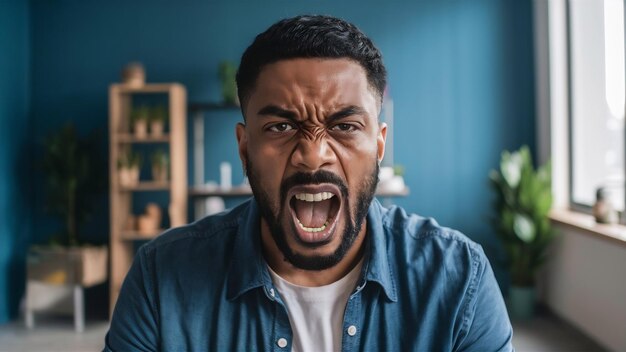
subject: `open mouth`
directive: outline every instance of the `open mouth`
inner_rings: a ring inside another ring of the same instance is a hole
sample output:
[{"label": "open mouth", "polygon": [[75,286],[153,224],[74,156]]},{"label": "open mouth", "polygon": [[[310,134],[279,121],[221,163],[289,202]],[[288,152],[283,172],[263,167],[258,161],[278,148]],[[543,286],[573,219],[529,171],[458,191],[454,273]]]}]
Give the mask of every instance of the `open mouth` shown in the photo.
[{"label": "open mouth", "polygon": [[329,242],[332,238],[337,221],[342,202],[339,190],[335,185],[320,185],[298,186],[291,189],[288,195],[290,211],[292,216],[293,226],[297,237],[302,243],[320,245]]}]

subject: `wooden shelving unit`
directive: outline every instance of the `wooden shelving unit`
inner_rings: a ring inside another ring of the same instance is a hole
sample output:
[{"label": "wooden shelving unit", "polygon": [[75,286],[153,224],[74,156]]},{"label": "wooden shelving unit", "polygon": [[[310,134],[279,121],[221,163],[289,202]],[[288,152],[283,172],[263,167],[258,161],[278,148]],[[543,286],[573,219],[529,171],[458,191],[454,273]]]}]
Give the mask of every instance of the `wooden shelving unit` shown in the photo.
[{"label": "wooden shelving unit", "polygon": [[122,192],[145,191],[165,191],[170,189],[170,183],[157,182],[153,181],[143,181],[134,186],[120,186],[119,189]]},{"label": "wooden shelving unit", "polygon": [[138,144],[151,143],[169,143],[170,139],[169,135],[160,136],[158,137],[154,137],[150,136],[145,138],[138,138],[133,135],[129,133],[120,133],[117,137],[118,142],[123,143],[130,143],[130,144],[134,143]]},{"label": "wooden shelving unit", "polygon": [[148,234],[137,232],[139,231],[122,231],[120,234],[121,239],[125,241],[134,241],[149,240],[157,236],[164,231],[166,230],[164,229],[159,229],[159,230],[153,233]]},{"label": "wooden shelving unit", "polygon": [[[169,192],[169,206],[161,210],[165,217],[169,217],[169,225],[172,227],[184,225],[187,221],[187,144],[186,140],[187,132],[186,122],[187,112],[186,89],[180,84],[172,83],[170,84],[147,84],[139,88],[118,84],[111,85],[109,91],[109,122],[110,142],[109,146],[110,192],[110,298],[110,308],[112,313],[123,281],[131,265],[134,254],[134,241],[148,240],[157,236],[163,231],[147,234],[125,229],[125,225],[132,212],[133,195],[137,192],[142,192],[144,197],[149,197],[151,192],[163,192]],[[134,186],[122,186],[119,181],[117,161],[122,154],[139,145],[143,148],[149,148],[152,144],[156,148],[169,146],[170,174],[168,182],[158,182],[142,179]],[[139,138],[131,133],[130,118],[134,98],[153,94],[162,95],[167,104],[169,130],[164,135]]]}]

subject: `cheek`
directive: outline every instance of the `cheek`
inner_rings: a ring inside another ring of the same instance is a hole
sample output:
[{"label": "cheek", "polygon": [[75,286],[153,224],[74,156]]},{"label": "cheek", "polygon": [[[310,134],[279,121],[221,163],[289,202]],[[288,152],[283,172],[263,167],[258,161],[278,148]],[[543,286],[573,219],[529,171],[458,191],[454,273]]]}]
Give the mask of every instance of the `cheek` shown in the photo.
[{"label": "cheek", "polygon": [[378,146],[375,140],[363,137],[365,138],[357,138],[348,142],[338,144],[333,148],[341,164],[347,180],[351,187],[360,186],[360,181],[367,177],[369,178],[373,168],[378,159]]},{"label": "cheek", "polygon": [[280,185],[284,174],[288,159],[288,154],[284,152],[285,148],[276,148],[267,144],[257,144],[253,147],[248,149],[248,157],[253,165],[258,181],[268,195],[278,203]]}]

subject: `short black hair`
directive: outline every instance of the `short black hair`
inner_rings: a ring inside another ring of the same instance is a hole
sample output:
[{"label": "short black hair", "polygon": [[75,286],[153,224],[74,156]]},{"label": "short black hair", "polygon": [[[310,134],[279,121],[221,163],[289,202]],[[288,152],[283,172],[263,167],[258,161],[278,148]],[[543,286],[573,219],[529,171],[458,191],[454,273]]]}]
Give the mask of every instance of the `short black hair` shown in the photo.
[{"label": "short black hair", "polygon": [[386,84],[386,71],[380,52],[368,37],[354,25],[338,18],[321,15],[302,15],[281,20],[271,26],[264,32],[259,34],[243,54],[236,77],[239,99],[242,105],[242,112],[255,86],[257,78],[264,66],[282,60],[297,58],[348,58],[358,63],[364,68],[369,83],[379,96],[381,103]]}]

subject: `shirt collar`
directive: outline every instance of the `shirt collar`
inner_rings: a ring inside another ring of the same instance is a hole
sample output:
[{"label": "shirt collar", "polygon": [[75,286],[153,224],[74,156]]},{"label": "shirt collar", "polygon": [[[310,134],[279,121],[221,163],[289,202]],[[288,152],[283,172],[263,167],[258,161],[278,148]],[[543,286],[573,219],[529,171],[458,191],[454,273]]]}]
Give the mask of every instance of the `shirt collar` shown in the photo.
[{"label": "shirt collar", "polygon": [[389,300],[397,302],[397,294],[395,284],[395,276],[389,261],[389,252],[387,248],[388,240],[383,224],[384,217],[387,209],[382,206],[376,198],[374,198],[369,208],[367,217],[368,225],[369,248],[366,249],[366,255],[365,280],[375,282],[381,286]]},{"label": "shirt collar", "polygon": [[231,264],[227,278],[228,282],[227,291],[227,299],[232,300],[252,289],[264,286],[271,286],[272,282],[265,263],[262,252],[260,229],[260,215],[256,200],[253,198],[248,201],[247,209],[241,213],[233,250]]},{"label": "shirt collar", "polygon": [[[233,300],[250,290],[260,287],[271,287],[272,283],[262,252],[260,229],[260,214],[256,201],[253,197],[248,203],[247,210],[242,212],[239,219],[239,225],[235,240],[233,253],[227,281],[227,299]],[[368,244],[364,266],[365,280],[374,282],[380,285],[390,301],[397,301],[397,296],[393,273],[389,264],[386,236],[383,226],[383,212],[387,211],[375,198],[369,207],[367,216],[368,226]]]}]

